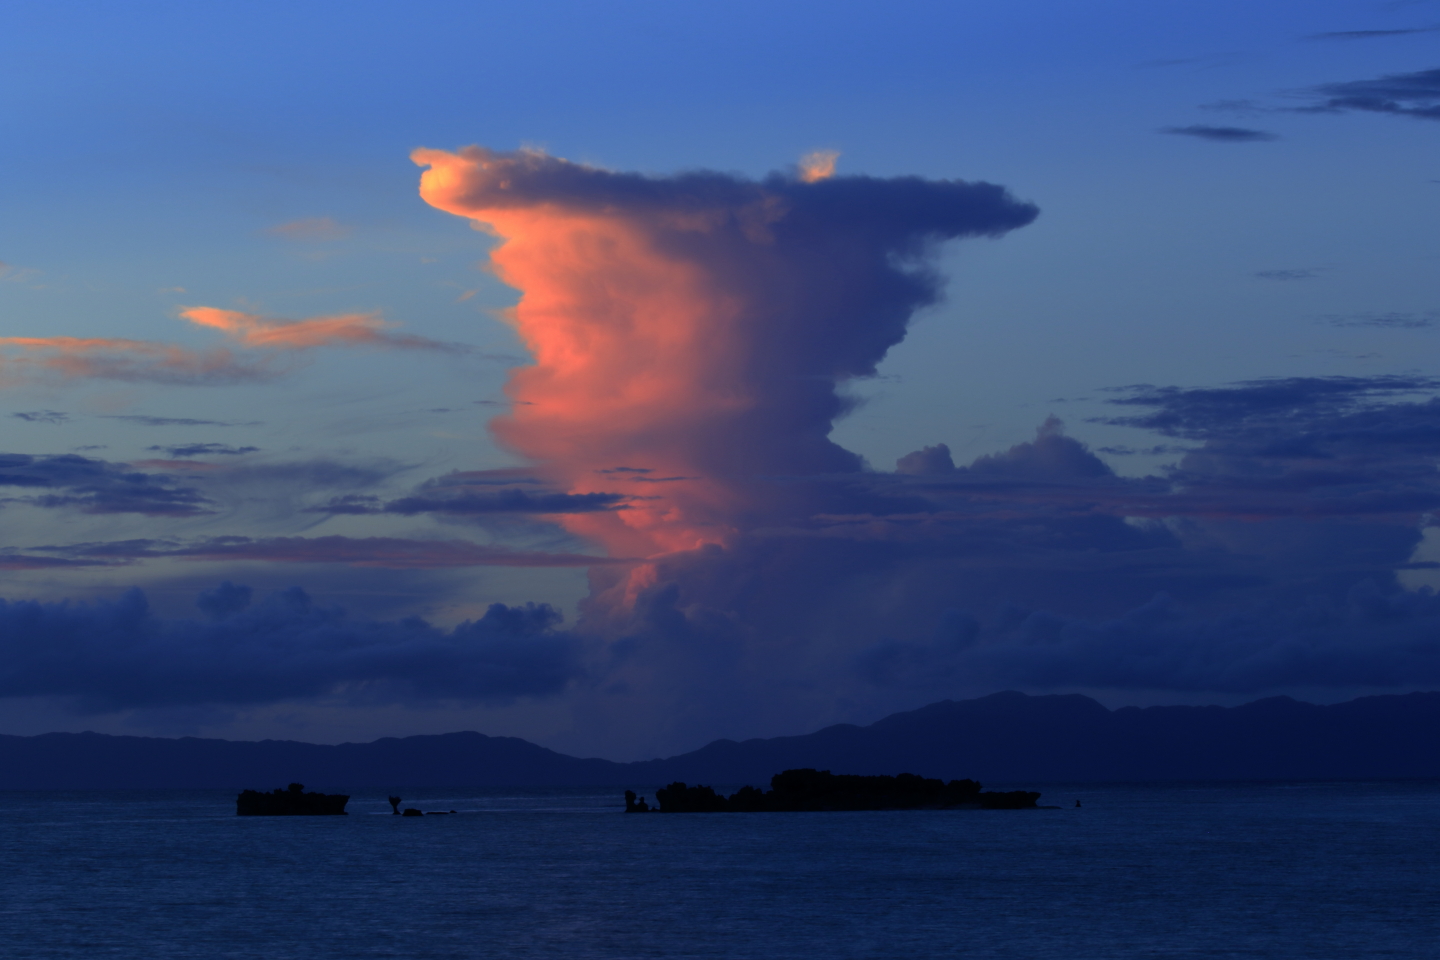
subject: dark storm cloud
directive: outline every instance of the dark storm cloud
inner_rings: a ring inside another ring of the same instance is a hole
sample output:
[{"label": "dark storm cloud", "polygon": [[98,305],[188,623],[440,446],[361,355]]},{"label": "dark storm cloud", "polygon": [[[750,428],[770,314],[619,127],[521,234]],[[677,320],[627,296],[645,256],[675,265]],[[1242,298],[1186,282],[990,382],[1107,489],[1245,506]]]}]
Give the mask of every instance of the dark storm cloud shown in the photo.
[{"label": "dark storm cloud", "polygon": [[260,449],[254,446],[236,447],[224,444],[210,442],[208,443],[193,443],[175,446],[150,446],[146,450],[165,452],[176,458],[188,458],[202,456],[225,455],[230,456],[256,452]]},{"label": "dark storm cloud", "polygon": [[1314,102],[1309,106],[1298,108],[1301,112],[1332,113],[1355,111],[1393,114],[1440,121],[1440,68],[1388,75],[1376,79],[1325,84],[1312,88],[1307,92]]},{"label": "dark storm cloud", "polygon": [[190,516],[208,512],[213,503],[195,488],[178,483],[167,475],[137,471],[126,465],[74,455],[36,456],[21,454],[0,454],[0,487],[11,487],[26,491],[22,495],[3,498],[0,502],[22,503],[45,508],[72,508],[87,513],[135,513],[156,516]]},{"label": "dark storm cloud", "polygon": [[1186,136],[1218,142],[1255,142],[1276,140],[1277,136],[1269,132],[1246,128],[1195,124],[1182,127],[1163,127],[1159,132],[1167,134]]},{"label": "dark storm cloud", "polygon": [[342,609],[317,605],[299,588],[282,591],[252,606],[249,589],[226,583],[198,599],[205,620],[164,620],[152,614],[143,592],[133,589],[114,601],[48,603],[0,600],[0,697],[64,697],[91,711],[192,704],[256,704],[322,696],[367,703],[421,700],[499,701],[556,694],[582,674],[579,641],[559,628],[560,615],[546,605],[491,606],[483,617],[445,632],[417,618],[386,622],[347,616]]}]

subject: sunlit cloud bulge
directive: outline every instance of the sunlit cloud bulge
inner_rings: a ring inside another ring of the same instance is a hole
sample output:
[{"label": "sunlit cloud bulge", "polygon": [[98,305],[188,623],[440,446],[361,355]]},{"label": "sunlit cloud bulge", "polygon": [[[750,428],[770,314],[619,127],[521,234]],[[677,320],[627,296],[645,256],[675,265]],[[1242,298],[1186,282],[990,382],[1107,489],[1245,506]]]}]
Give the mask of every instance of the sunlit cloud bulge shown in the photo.
[{"label": "sunlit cloud bulge", "polygon": [[820,150],[809,153],[802,157],[797,166],[800,178],[803,182],[812,183],[834,176],[840,152],[831,150]]}]

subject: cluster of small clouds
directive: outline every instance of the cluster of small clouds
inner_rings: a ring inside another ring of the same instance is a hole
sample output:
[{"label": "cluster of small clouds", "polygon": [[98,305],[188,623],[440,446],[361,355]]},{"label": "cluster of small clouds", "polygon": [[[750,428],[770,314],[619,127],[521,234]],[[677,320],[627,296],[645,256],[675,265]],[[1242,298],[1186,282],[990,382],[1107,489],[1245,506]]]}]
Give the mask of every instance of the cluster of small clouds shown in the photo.
[{"label": "cluster of small clouds", "polygon": [[[1211,109],[1249,114],[1270,113],[1340,114],[1356,112],[1385,114],[1440,121],[1440,68],[1402,73],[1389,74],[1369,79],[1324,83],[1291,93],[1290,98],[1305,101],[1299,106],[1272,107],[1253,100],[1231,100],[1205,105]],[[1279,140],[1273,132],[1246,127],[1204,124],[1162,127],[1159,132],[1222,143],[1252,143]],[[1417,28],[1339,31],[1312,35],[1311,40],[1359,40],[1421,35],[1440,31],[1440,27],[1429,26]]]}]

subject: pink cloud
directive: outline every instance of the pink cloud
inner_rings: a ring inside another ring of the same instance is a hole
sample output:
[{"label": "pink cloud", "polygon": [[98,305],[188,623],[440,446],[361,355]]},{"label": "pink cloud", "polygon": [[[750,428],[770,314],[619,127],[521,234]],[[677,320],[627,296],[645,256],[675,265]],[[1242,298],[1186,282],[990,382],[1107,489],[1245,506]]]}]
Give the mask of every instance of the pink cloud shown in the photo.
[{"label": "pink cloud", "polygon": [[64,336],[0,338],[0,387],[47,375],[75,379],[99,379],[177,384],[227,384],[272,379],[292,369],[293,363],[276,359],[279,351],[295,352],[330,346],[360,346],[464,352],[466,347],[390,331],[396,326],[374,314],[346,314],[289,320],[203,306],[184,309],[181,316],[192,323],[224,332],[241,349],[219,347],[197,350],[175,344],[119,338],[85,338]]},{"label": "pink cloud", "polygon": [[800,178],[803,182],[812,183],[829,178],[834,175],[840,152],[833,150],[817,150],[804,155],[797,165]]},{"label": "pink cloud", "polygon": [[210,383],[232,383],[270,379],[283,371],[269,358],[240,356],[225,347],[199,351],[171,344],[116,338],[83,338],[59,336],[55,337],[0,337],[0,386],[46,374],[81,379],[102,379],[183,384]]},{"label": "pink cloud", "polygon": [[378,314],[342,314],[295,320],[273,318],[231,310],[202,306],[183,309],[181,317],[198,325],[220,330],[245,347],[264,349],[283,349],[296,350],[335,345],[357,345],[415,349],[456,350],[456,346],[415,336],[389,333],[396,324],[381,319]]}]

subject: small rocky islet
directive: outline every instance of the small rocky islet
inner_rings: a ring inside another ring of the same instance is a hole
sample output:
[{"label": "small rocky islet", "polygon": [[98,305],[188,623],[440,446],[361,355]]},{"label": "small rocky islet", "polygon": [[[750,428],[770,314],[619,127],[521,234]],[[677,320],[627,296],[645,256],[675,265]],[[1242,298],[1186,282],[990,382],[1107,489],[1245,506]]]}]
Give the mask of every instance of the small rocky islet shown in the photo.
[{"label": "small rocky islet", "polygon": [[769,792],[749,785],[728,796],[716,792],[712,787],[675,782],[656,791],[656,807],[630,790],[625,791],[626,812],[717,812],[842,811],[925,809],[1036,809],[1040,793],[1029,791],[984,791],[980,783],[970,779],[945,781],[906,773],[895,776],[840,775],[808,768],[787,770],[772,777]]},{"label": "small rocky islet", "polygon": [[350,799],[350,795],[332,795],[305,791],[303,783],[290,783],[286,789],[277,788],[272,793],[246,789],[237,796],[237,815],[346,815],[345,807]]}]

